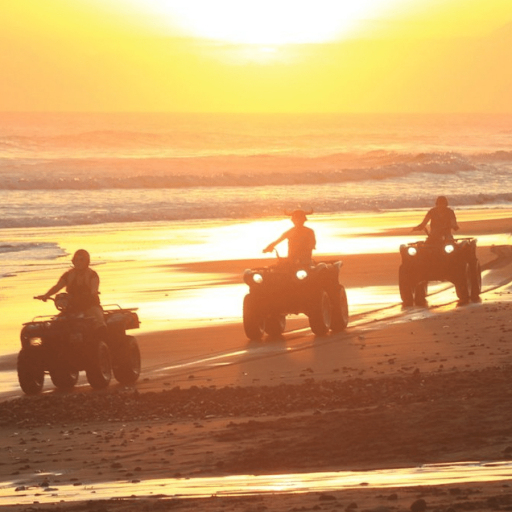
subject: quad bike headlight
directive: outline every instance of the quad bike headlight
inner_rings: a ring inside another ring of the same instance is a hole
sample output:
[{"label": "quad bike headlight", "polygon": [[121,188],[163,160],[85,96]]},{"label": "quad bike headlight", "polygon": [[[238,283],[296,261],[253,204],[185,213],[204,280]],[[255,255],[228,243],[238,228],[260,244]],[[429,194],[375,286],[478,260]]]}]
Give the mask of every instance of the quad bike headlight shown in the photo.
[{"label": "quad bike headlight", "polygon": [[415,256],[417,253],[417,249],[414,247],[409,247],[407,250],[408,255],[411,256]]},{"label": "quad bike headlight", "polygon": [[67,293],[61,293],[56,295],[55,300],[55,305],[56,309],[60,311],[64,311],[68,308],[69,304],[69,298]]},{"label": "quad bike headlight", "polygon": [[36,346],[41,344],[41,329],[42,325],[40,324],[35,325],[29,324],[24,326],[20,334],[20,340],[23,346],[32,346],[30,345]]},{"label": "quad bike headlight", "polygon": [[253,281],[257,284],[259,284],[263,282],[263,276],[260,274],[258,273],[254,273],[252,277]]},{"label": "quad bike headlight", "polygon": [[262,273],[257,271],[248,269],[244,272],[244,276],[243,277],[244,281],[248,286],[257,285],[261,284],[264,280]]},{"label": "quad bike headlight", "polygon": [[444,247],[444,251],[448,254],[449,254],[453,253],[455,249],[454,245],[450,244],[449,244]]},{"label": "quad bike headlight", "polygon": [[303,280],[307,278],[308,274],[307,270],[301,269],[296,272],[296,276],[298,280]]}]

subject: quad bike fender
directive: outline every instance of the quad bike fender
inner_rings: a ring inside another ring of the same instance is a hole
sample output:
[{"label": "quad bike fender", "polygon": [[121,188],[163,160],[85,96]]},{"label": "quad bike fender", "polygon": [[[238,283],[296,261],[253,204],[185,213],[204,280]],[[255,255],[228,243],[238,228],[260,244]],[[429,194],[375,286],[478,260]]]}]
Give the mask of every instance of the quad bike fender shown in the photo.
[{"label": "quad bike fender", "polygon": [[114,310],[104,310],[104,317],[106,325],[111,329],[118,330],[126,330],[138,328],[140,325],[140,321],[138,315],[134,309],[118,309]]}]

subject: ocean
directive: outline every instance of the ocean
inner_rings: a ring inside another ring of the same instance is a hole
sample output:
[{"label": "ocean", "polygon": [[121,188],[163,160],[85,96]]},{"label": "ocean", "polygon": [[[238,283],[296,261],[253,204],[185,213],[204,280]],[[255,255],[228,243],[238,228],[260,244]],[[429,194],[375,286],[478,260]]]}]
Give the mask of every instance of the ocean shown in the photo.
[{"label": "ocean", "polygon": [[60,226],[122,222],[216,218],[246,218],[279,215],[283,209],[302,205],[318,212],[371,211],[406,208],[423,208],[431,205],[436,194],[443,192],[455,206],[494,206],[512,201],[512,115],[282,115],[116,114],[4,114],[0,118],[0,228]]},{"label": "ocean", "polygon": [[454,208],[498,208],[512,204],[512,114],[455,115],[345,115],[141,114],[3,113],[0,117],[0,265],[0,277],[13,271],[12,263],[47,261],[64,256],[65,250],[55,241],[40,241],[10,236],[17,230],[29,229],[31,233],[44,232],[48,228],[82,229],[86,227],[115,224],[119,227],[147,223],[217,220],[242,220],[283,216],[283,211],[301,207],[314,210],[316,214],[340,214],[360,211],[379,212],[400,209],[427,209],[439,194],[447,195]]}]

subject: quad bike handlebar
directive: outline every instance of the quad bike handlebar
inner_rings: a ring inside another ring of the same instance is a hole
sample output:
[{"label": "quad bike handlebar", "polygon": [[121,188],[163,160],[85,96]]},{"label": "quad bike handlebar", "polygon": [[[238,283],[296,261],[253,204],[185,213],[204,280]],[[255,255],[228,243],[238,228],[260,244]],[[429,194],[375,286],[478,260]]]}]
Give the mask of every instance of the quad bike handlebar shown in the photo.
[{"label": "quad bike handlebar", "polygon": [[44,295],[36,296],[32,297],[36,300],[40,300],[46,302],[49,300],[53,301],[57,310],[61,311],[65,311],[67,309],[69,302],[68,293],[59,293],[54,296],[56,297],[50,297],[52,296],[47,297]]},{"label": "quad bike handlebar", "polygon": [[411,232],[420,231],[424,231],[427,237],[430,235],[430,234],[427,227],[421,228],[418,226],[416,226],[412,228]]},{"label": "quad bike handlebar", "polygon": [[33,299],[38,300],[45,302],[48,300],[54,301],[55,303],[55,297],[45,297],[44,295],[40,295],[38,296],[34,296]]}]

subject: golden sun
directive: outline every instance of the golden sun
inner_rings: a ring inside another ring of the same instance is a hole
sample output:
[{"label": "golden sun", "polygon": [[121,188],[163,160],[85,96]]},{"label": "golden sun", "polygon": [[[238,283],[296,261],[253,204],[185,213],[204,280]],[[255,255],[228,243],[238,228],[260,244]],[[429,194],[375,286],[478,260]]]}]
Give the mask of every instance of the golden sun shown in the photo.
[{"label": "golden sun", "polygon": [[151,19],[153,24],[160,30],[179,31],[182,35],[238,44],[272,45],[318,43],[345,38],[357,33],[362,26],[384,15],[401,0],[206,0],[128,0],[136,11]]}]

